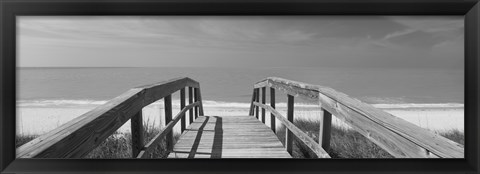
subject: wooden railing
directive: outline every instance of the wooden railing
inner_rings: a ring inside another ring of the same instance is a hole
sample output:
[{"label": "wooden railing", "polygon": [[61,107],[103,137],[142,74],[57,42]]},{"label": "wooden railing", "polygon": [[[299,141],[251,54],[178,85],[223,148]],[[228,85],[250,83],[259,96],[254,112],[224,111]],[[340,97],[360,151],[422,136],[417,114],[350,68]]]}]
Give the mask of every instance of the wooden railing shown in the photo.
[{"label": "wooden railing", "polygon": [[[464,147],[459,144],[441,136],[390,114],[361,101],[350,97],[342,93],[326,87],[293,81],[280,78],[270,77],[255,84],[254,87],[250,111],[250,115],[260,117],[259,112],[259,106],[262,110],[261,120],[265,124],[265,109],[271,113],[271,126],[273,131],[275,131],[275,118],[282,122],[288,130],[286,136],[286,149],[292,155],[292,135],[296,135],[302,143],[308,147],[319,157],[328,157],[328,153],[324,150],[329,148],[330,140],[331,118],[332,114],[395,157],[400,158],[464,158]],[[318,143],[294,125],[294,97],[301,97],[308,100],[318,102],[320,109],[321,107],[319,141]],[[282,116],[275,108],[275,89],[283,91],[288,94],[287,109],[287,117]],[[270,106],[265,105],[266,87],[270,87]],[[261,88],[262,102],[259,101]]]},{"label": "wooden railing", "polygon": [[[181,120],[181,131],[185,130],[185,113],[190,110],[190,123],[200,115],[203,115],[203,107],[202,103],[199,83],[189,78],[178,78],[163,82],[134,88],[126,92],[104,104],[74,119],[51,131],[25,144],[18,148],[16,153],[18,158],[81,158],[86,155],[122,126],[126,122],[131,119],[132,148],[132,157],[137,158],[142,158],[147,157],[150,151],[166,136],[167,146],[168,150],[173,150],[173,128],[178,121]],[[165,119],[166,125],[151,141],[144,145],[142,113],[142,108],[162,98],[164,99],[165,111]],[[180,100],[181,110],[172,120],[172,108],[171,95],[180,89]],[[187,86],[189,90],[189,105],[185,106],[185,89]]]}]

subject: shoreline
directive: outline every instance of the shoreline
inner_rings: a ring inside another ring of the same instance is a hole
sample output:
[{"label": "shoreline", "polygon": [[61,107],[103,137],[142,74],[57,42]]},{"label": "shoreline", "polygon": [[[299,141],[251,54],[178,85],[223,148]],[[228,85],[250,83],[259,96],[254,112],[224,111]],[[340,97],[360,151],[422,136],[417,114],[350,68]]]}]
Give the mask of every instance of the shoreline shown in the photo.
[{"label": "shoreline", "polygon": [[[93,109],[100,105],[93,105],[83,104],[85,105],[67,106],[59,107],[58,105],[52,106],[17,106],[17,135],[41,135]],[[418,126],[438,132],[446,131],[455,129],[464,132],[464,107],[427,107],[423,108],[417,107],[410,108],[400,107],[396,108],[378,108],[393,115],[410,122]],[[249,110],[249,104],[244,103],[240,106],[233,106],[227,103],[224,105],[217,106],[204,103],[204,109],[206,114],[211,115],[233,116],[238,115],[247,115]],[[146,106],[143,111],[144,115],[144,123],[161,128],[164,121],[163,114],[163,102],[159,102]],[[295,119],[317,120],[320,113],[320,109],[314,105],[301,105],[295,108]],[[334,116],[332,119],[332,125],[337,127],[349,129],[349,126],[342,122]],[[129,132],[130,126],[128,120],[119,130],[119,132]],[[277,104],[277,109],[282,115],[286,115],[286,107]],[[174,101],[172,111],[174,115],[179,112],[179,104]],[[266,123],[270,123],[270,113],[266,111]],[[180,127],[178,123],[173,130],[179,133]],[[188,124],[188,113],[186,117]]]}]

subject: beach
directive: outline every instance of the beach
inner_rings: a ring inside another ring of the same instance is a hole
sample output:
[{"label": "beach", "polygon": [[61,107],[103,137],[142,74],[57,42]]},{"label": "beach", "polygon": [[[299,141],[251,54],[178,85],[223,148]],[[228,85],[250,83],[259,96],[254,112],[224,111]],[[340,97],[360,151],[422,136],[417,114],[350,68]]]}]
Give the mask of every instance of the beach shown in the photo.
[{"label": "beach", "polygon": [[[99,101],[79,102],[71,101],[62,104],[58,102],[54,105],[55,102],[51,102],[44,101],[43,103],[39,102],[18,104],[17,117],[17,135],[41,135],[97,107],[107,101]],[[442,132],[455,129],[464,132],[464,109],[462,104],[424,104],[410,105],[400,104],[395,105],[389,104],[374,104],[372,105],[391,114],[421,127],[427,129],[437,132]],[[250,103],[225,102],[204,101],[204,109],[205,115],[216,116],[214,115],[231,116],[248,115]],[[160,128],[164,126],[164,116],[163,101],[160,100],[142,109],[144,124]],[[296,104],[295,111],[295,119],[312,120],[319,120],[320,111],[317,105],[301,104]],[[350,127],[334,116],[332,117],[332,125],[343,128],[349,129]],[[286,115],[286,103],[278,103],[276,108],[282,115]],[[172,100],[174,117],[180,110],[178,100]],[[130,132],[130,123],[127,122],[117,131],[122,132]],[[270,113],[266,112],[266,120],[267,126],[270,126]],[[180,128],[178,123],[174,129],[178,133]],[[187,124],[189,121],[189,117],[187,113],[186,118]],[[277,121],[277,127],[280,126],[279,121]]]},{"label": "beach", "polygon": [[[155,83],[178,77],[190,77],[200,83],[205,115],[213,116],[217,115],[228,116],[248,115],[252,94],[253,84],[267,77],[274,76],[329,87],[374,106],[400,118],[427,129],[438,131],[456,129],[464,131],[464,111],[463,70],[427,69],[344,68],[284,67],[242,68],[210,67],[168,67],[146,68],[66,68],[19,68],[17,86],[17,135],[41,135],[103,104],[130,89],[142,85]],[[319,120],[320,108],[311,102],[296,96],[295,101],[295,119]],[[164,123],[163,99],[144,108],[143,113],[145,122],[156,127],[162,127]],[[276,95],[277,109],[282,115],[286,116],[286,94],[279,91]],[[172,93],[173,117],[179,112],[179,92]],[[347,128],[349,127],[333,116],[333,126]],[[128,132],[130,128],[128,121],[119,131]],[[270,127],[270,115],[267,111],[266,123]],[[174,130],[178,132],[179,128],[179,123]]]}]

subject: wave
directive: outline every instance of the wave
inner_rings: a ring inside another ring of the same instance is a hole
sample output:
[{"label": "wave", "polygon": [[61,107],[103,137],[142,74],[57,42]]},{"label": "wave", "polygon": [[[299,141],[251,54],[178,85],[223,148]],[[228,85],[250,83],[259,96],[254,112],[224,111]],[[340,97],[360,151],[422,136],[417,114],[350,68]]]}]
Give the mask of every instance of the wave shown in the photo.
[{"label": "wave", "polygon": [[[64,107],[87,106],[96,106],[103,105],[109,101],[103,100],[21,100],[17,102],[17,107]],[[457,103],[410,103],[392,104],[372,104],[374,107],[384,109],[395,109],[418,108],[463,108],[465,104]],[[204,107],[213,108],[249,108],[251,103],[239,102],[230,102],[220,101],[204,100],[203,105]],[[310,108],[315,108],[319,106],[311,103],[295,103],[295,107]],[[163,107],[163,100],[158,101],[153,103],[150,105],[156,106]],[[282,102],[280,103],[276,103],[276,107],[285,108],[287,105],[287,103]],[[173,100],[174,106],[175,108],[176,104],[174,103],[179,103],[179,100]]]}]

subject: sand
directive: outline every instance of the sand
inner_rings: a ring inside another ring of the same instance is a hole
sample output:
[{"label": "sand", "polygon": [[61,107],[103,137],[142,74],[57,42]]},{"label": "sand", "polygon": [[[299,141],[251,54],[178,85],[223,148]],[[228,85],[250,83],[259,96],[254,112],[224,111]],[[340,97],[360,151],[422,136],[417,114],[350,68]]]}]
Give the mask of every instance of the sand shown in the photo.
[{"label": "sand", "polygon": [[[40,135],[52,130],[57,127],[93,109],[96,107],[91,105],[82,107],[17,107],[17,135]],[[457,129],[463,132],[464,128],[464,111],[463,107],[458,107],[454,108],[417,108],[383,109],[391,114],[417,125],[424,128],[439,132]],[[144,108],[143,113],[144,122],[150,126],[159,127],[163,127],[164,119],[164,111],[162,106],[158,104],[154,104]],[[226,116],[248,115],[249,108],[244,106],[238,107],[225,107],[205,106],[204,113],[213,116],[217,115]],[[295,107],[295,119],[302,119],[317,120],[320,113],[319,108],[309,107]],[[341,121],[333,117],[332,124],[339,127],[350,128]],[[130,132],[130,123],[126,122],[118,131],[123,132]],[[286,108],[282,107],[276,107],[282,115],[286,115]],[[266,112],[266,120],[267,126],[270,126],[270,113]],[[179,111],[179,107],[174,104],[173,111],[174,117]],[[178,133],[180,129],[179,122],[173,130]],[[187,123],[189,122],[187,113]]]}]

